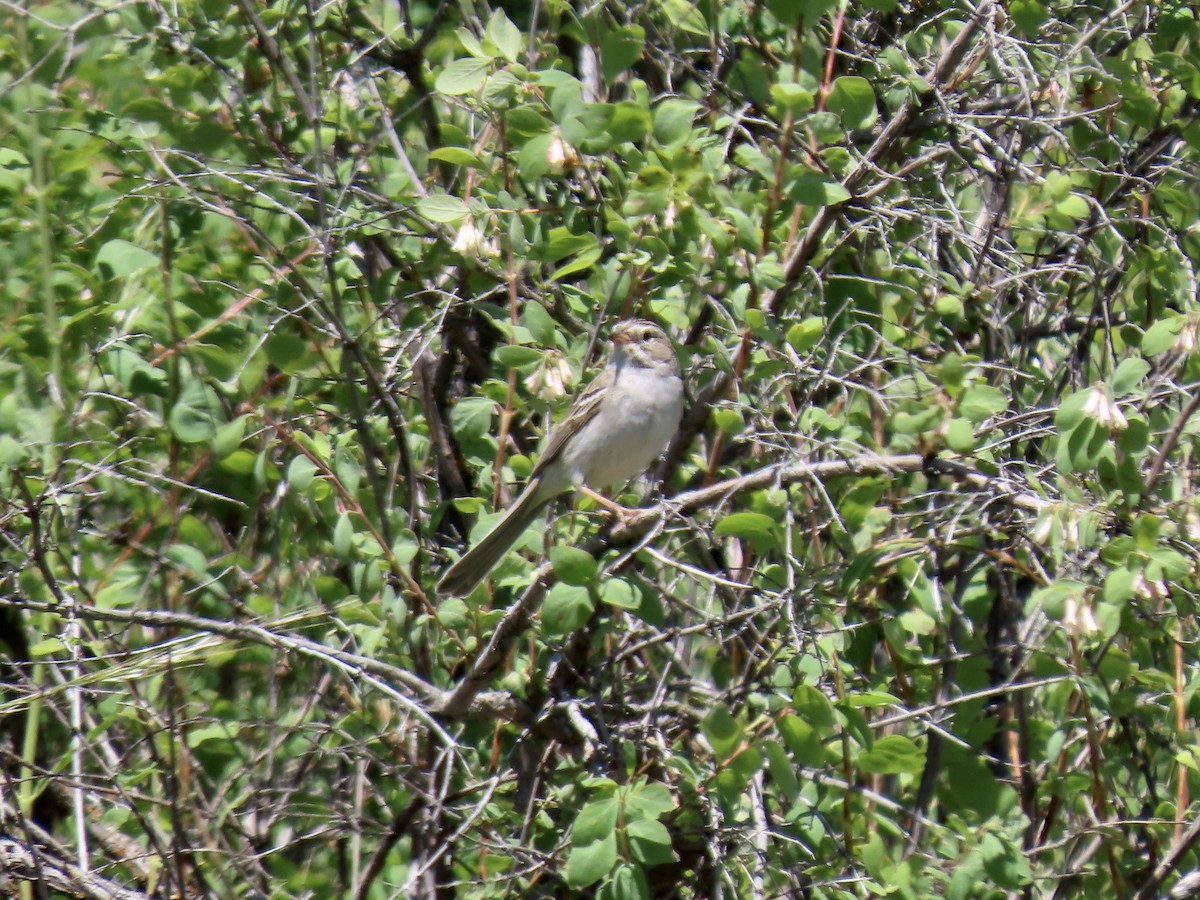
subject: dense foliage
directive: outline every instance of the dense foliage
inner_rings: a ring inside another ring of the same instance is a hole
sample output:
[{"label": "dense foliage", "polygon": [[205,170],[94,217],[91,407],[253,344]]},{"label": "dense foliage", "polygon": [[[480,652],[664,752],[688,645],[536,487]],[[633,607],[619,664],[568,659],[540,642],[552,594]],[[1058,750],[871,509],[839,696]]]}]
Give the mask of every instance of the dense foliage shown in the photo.
[{"label": "dense foliage", "polygon": [[[175,0],[71,1],[0,6],[0,539],[0,889],[28,897],[864,897],[1158,897],[1200,865],[1195,620],[1200,509],[1193,487],[1198,422],[1200,19],[1180,0],[1066,3],[1031,0],[759,0],[507,4]],[[468,599],[440,598],[433,587],[445,565],[487,529],[530,471],[542,436],[597,369],[612,322],[634,314],[658,320],[675,340],[689,391],[683,426],[649,480],[618,493],[632,516],[566,498]]]}]

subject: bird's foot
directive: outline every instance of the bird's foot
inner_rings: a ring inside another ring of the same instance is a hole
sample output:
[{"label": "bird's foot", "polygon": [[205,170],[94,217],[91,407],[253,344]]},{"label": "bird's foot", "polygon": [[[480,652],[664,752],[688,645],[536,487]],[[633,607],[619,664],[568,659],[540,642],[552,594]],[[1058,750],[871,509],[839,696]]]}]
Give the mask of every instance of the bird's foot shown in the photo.
[{"label": "bird's foot", "polygon": [[580,486],[576,489],[599,506],[609,511],[620,525],[625,526],[638,514],[639,510],[625,507],[586,486]]}]

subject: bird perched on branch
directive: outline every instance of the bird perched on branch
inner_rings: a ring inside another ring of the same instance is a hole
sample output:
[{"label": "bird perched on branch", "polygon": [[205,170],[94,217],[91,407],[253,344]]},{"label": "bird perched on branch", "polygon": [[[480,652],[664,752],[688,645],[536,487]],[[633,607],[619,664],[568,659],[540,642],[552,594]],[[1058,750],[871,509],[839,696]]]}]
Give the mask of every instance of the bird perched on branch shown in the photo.
[{"label": "bird perched on branch", "polygon": [[437,586],[439,593],[461,596],[468,594],[494,567],[547,503],[568,489],[577,488],[595,496],[592,490],[627,481],[642,473],[665,448],[679,426],[683,405],[683,386],[674,349],[662,329],[650,321],[636,319],[619,321],[611,335],[612,350],[603,371],[573,402],[564,420],[553,430],[525,488],[496,525],[482,539],[444,573]]}]

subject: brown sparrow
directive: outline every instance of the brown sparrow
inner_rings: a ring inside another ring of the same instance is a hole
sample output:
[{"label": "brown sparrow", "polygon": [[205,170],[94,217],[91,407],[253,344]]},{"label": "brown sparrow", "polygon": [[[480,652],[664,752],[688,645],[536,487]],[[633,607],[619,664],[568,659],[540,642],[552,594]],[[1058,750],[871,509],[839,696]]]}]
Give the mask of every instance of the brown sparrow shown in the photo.
[{"label": "brown sparrow", "polygon": [[669,339],[657,325],[644,319],[621,320],[612,331],[612,351],[603,372],[574,400],[563,422],[552,432],[531,473],[530,480],[501,520],[473,547],[444,573],[437,586],[439,592],[464,597],[489,573],[547,503],[565,491],[582,486],[595,489],[627,481],[642,473],[663,451],[679,426],[683,407],[683,387],[676,356]]}]

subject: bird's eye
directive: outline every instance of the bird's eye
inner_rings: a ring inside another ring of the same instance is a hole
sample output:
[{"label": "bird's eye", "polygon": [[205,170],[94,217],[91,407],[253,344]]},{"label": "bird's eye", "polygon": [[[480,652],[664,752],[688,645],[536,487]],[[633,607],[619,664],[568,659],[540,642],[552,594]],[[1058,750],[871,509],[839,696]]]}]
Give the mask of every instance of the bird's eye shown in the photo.
[{"label": "bird's eye", "polygon": [[649,341],[653,336],[653,332],[647,328],[643,330],[641,336],[641,340],[645,341]]}]

